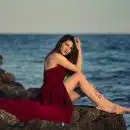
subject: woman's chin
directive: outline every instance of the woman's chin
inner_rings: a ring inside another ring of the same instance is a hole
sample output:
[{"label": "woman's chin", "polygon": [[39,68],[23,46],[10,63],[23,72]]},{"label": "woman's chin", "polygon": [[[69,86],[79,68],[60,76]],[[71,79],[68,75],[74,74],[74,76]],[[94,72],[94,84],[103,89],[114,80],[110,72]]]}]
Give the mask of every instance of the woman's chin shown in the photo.
[{"label": "woman's chin", "polygon": [[64,56],[66,56],[66,54],[64,53],[60,53]]},{"label": "woman's chin", "polygon": [[61,53],[63,56],[67,56],[68,54],[69,53],[65,53],[61,52]]},{"label": "woman's chin", "polygon": [[62,55],[67,56],[69,54],[64,54]]}]

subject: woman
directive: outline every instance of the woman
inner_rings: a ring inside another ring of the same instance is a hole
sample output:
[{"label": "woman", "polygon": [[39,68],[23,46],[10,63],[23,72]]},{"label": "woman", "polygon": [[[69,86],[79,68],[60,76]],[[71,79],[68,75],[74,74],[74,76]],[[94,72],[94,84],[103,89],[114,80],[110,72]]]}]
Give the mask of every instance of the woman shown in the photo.
[{"label": "woman", "polygon": [[[96,105],[96,108],[104,111],[117,114],[121,114],[125,113],[130,112],[130,109],[128,108],[123,107],[113,103],[108,100],[95,89],[92,84],[88,82],[83,72],[82,71],[82,53],[81,44],[80,40],[71,35],[64,35],[59,41],[56,46],[49,54],[46,58],[45,63],[45,71],[52,70],[56,69],[56,67],[61,66],[65,69],[69,70],[68,73],[67,79],[64,81],[63,80],[63,85],[67,91],[68,94],[71,99],[72,103],[75,100],[80,98],[80,95],[85,95],[91,99]],[[49,92],[46,89],[46,87],[44,87],[43,90],[44,95]],[[76,88],[77,86],[78,85],[82,91],[82,94],[80,90]],[[46,95],[43,100],[46,102]],[[52,87],[51,89],[56,89]],[[59,79],[59,77],[56,78]]]},{"label": "woman", "polygon": [[41,90],[37,97],[37,100],[21,99],[10,99],[0,98],[0,109],[4,109],[9,112],[15,115],[19,120],[24,121],[33,120],[31,119],[38,118],[43,120],[47,120],[59,122],[71,123],[72,119],[73,101],[80,98],[80,96],[84,96],[84,95],[88,97],[96,104],[96,108],[110,113],[121,114],[130,112],[130,109],[114,104],[101,95],[93,86],[92,84],[88,82],[83,72],[82,71],[82,53],[81,44],[80,40],[71,35],[64,35],[59,41],[56,46],[48,55],[45,59],[44,68],[44,82],[40,90]]}]

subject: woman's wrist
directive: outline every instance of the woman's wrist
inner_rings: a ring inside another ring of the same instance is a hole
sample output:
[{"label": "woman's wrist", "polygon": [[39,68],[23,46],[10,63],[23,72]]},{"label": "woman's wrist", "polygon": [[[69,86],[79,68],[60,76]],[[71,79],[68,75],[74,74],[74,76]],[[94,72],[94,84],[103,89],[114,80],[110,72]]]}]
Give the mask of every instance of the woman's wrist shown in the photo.
[{"label": "woman's wrist", "polygon": [[81,48],[78,48],[78,52],[81,52],[82,51]]}]

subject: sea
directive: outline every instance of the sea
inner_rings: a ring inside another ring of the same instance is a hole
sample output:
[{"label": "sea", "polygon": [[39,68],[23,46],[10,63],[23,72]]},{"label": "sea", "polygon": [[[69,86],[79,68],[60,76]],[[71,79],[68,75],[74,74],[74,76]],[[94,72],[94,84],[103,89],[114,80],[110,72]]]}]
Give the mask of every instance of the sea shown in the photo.
[{"label": "sea", "polygon": [[[96,88],[98,90],[108,99],[114,103],[116,103],[126,107],[130,107],[130,35],[126,34],[71,34],[73,35],[81,40],[82,45],[83,61],[83,71],[86,75],[86,79],[93,84]],[[43,82],[43,74],[44,60],[46,56],[55,46],[58,41],[64,34],[6,34],[0,34],[0,53],[4,58],[2,68],[11,73],[15,76],[17,81],[24,85],[25,88],[40,88]],[[86,96],[73,103],[83,105],[94,105]],[[130,130],[130,114],[124,114],[124,116],[128,130]]]}]

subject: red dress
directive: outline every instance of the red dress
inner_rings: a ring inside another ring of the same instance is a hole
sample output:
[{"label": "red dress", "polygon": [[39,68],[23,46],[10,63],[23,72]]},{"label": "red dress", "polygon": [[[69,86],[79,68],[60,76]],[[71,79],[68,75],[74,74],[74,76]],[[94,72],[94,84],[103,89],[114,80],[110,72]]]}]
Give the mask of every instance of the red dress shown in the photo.
[{"label": "red dress", "polygon": [[67,72],[67,69],[59,65],[55,67],[44,71],[44,84],[42,85],[40,93],[37,100],[25,99],[14,99],[4,98],[0,98],[0,109],[3,109],[13,114],[21,121],[28,121],[34,119],[48,120],[51,121],[60,122],[71,123],[72,119],[72,113],[73,107],[72,102],[66,89],[63,83],[64,78]]}]

